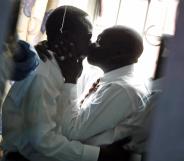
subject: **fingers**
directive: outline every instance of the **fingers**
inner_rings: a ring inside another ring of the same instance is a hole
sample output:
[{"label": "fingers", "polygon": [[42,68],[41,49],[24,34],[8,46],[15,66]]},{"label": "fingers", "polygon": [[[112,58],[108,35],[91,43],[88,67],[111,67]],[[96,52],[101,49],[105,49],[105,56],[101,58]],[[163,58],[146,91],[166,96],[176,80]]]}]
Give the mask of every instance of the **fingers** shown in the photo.
[{"label": "fingers", "polygon": [[53,50],[54,52],[55,50],[56,57],[59,57],[57,58],[62,57],[60,58],[64,57],[67,57],[68,53],[66,48],[63,44],[63,46],[60,44],[55,44]]},{"label": "fingers", "polygon": [[69,42],[71,43],[67,42],[62,42],[55,44],[52,49],[55,51],[57,59],[59,60],[60,59],[62,61],[69,59],[71,59],[71,61],[76,61],[78,63],[82,63],[80,62],[84,59],[81,60],[79,53],[78,55],[77,52],[76,48],[74,44],[75,43]]},{"label": "fingers", "polygon": [[70,47],[70,52],[72,56],[76,61],[77,63],[82,65],[82,62],[84,58],[82,55],[76,53],[77,49],[76,51],[76,45],[75,47],[74,43],[71,42],[69,45]]},{"label": "fingers", "polygon": [[38,46],[36,47],[35,48],[41,60],[45,62],[47,59],[45,55],[42,53],[44,53],[43,50],[41,50]]},{"label": "fingers", "polygon": [[59,61],[64,61],[68,59],[72,59],[70,60],[73,61],[73,62],[81,64],[83,60],[83,56],[82,58],[78,52],[77,54],[77,50],[75,44],[72,42],[61,41],[56,43],[53,43],[52,46],[51,45],[49,49],[48,47],[48,43],[47,41],[43,41],[36,45],[35,47],[41,60],[45,61],[44,62],[48,59],[52,59],[53,55]]},{"label": "fingers", "polygon": [[41,42],[35,46],[35,48],[41,60],[45,62],[47,61],[47,59],[51,60],[53,55],[53,52],[49,50],[48,49],[47,41],[43,41]]},{"label": "fingers", "polygon": [[75,60],[76,59],[78,58],[76,51],[76,47],[73,42],[70,42],[69,45],[70,53],[72,56],[72,58],[73,56]]}]

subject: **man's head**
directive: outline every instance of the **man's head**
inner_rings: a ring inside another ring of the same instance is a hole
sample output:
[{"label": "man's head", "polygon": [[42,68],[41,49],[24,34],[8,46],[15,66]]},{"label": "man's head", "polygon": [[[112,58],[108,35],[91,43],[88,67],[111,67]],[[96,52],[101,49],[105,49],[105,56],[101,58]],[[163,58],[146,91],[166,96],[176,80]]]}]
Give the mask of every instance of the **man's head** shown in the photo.
[{"label": "man's head", "polygon": [[[92,26],[90,22],[87,18],[88,17],[87,13],[77,8],[70,6],[61,6],[54,10],[48,18],[47,22],[46,23],[46,30],[48,41],[49,47],[52,48],[56,44],[63,44],[67,46],[67,43],[71,43],[75,44],[76,49],[76,53],[81,55],[84,54],[84,56],[86,51],[87,53],[88,46],[90,42],[92,29]],[[61,29],[62,27],[62,31],[61,33]]]},{"label": "man's head", "polygon": [[88,57],[88,60],[90,64],[96,65],[100,67],[106,72],[128,65],[135,63],[136,63],[143,50],[143,42],[141,37],[138,33],[131,29],[126,27],[120,26],[114,26],[103,31],[98,37],[96,43],[91,46],[90,53]]}]

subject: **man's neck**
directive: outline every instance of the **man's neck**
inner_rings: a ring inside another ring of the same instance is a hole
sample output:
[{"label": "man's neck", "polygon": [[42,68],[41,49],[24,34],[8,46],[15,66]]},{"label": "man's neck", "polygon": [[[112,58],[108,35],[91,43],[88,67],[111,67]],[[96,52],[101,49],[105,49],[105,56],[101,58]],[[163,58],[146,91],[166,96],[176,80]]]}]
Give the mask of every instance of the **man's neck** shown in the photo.
[{"label": "man's neck", "polygon": [[109,65],[105,67],[101,67],[105,74],[106,73],[107,73],[113,70],[115,70],[119,68],[121,68],[132,64],[128,63],[124,64],[126,63],[122,64],[110,65]]}]

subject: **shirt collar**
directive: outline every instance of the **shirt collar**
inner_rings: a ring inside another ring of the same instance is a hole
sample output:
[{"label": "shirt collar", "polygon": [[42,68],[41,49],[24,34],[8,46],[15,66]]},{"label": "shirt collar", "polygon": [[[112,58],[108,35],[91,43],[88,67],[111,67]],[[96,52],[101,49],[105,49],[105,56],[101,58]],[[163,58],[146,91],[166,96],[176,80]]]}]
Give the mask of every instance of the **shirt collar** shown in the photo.
[{"label": "shirt collar", "polygon": [[132,65],[130,65],[116,69],[104,74],[104,77],[100,80],[103,82],[109,82],[121,77],[131,75],[129,76],[133,75],[134,69],[134,64]]}]

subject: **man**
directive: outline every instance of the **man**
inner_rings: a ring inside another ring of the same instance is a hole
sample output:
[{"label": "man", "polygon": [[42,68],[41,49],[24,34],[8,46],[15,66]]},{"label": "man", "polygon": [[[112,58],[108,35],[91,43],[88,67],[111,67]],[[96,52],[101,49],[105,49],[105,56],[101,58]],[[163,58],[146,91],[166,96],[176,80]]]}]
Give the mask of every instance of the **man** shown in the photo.
[{"label": "man", "polygon": [[[141,143],[145,141],[146,136],[144,126],[144,117],[147,112],[146,105],[147,101],[147,97],[150,93],[140,78],[135,77],[133,71],[134,65],[137,61],[143,50],[143,44],[142,39],[134,30],[121,26],[114,26],[116,27],[109,28],[103,31],[98,37],[96,43],[92,45],[88,57],[88,62],[101,68],[105,72],[104,77],[97,81],[85,96],[79,98],[77,103],[73,103],[70,101],[65,109],[62,121],[63,133],[71,139],[77,139],[95,145],[100,145],[109,144],[119,139],[130,135],[133,139],[127,148],[139,152],[143,152],[145,147]],[[73,82],[73,79],[65,79],[66,85]],[[69,66],[66,74],[70,75]]]},{"label": "man", "polygon": [[[113,145],[108,148],[91,146],[82,144],[78,141],[69,140],[63,135],[60,121],[63,108],[58,108],[60,104],[59,99],[62,96],[64,101],[68,93],[63,92],[69,87],[63,87],[63,83],[68,79],[74,79],[75,82],[82,70],[82,62],[83,56],[87,50],[90,42],[91,34],[91,24],[86,18],[87,14],[81,10],[70,6],[64,6],[56,9],[49,17],[47,21],[46,27],[49,49],[56,53],[61,53],[61,55],[55,54],[55,59],[48,61],[45,63],[41,62],[36,71],[23,80],[15,83],[11,89],[3,105],[3,147],[6,153],[5,157],[9,159],[13,156],[20,156],[18,152],[25,157],[20,159],[35,161],[81,161],[95,161],[97,160],[102,161],[107,158],[110,160],[115,160],[123,151],[119,149],[120,145],[116,146]],[[67,63],[72,63],[72,66],[77,72],[67,76],[64,71],[67,70],[65,67]],[[62,72],[64,72],[65,79],[63,79],[59,66],[62,67]],[[62,104],[66,102],[65,101],[60,103]],[[111,152],[112,148],[115,151]]]}]

